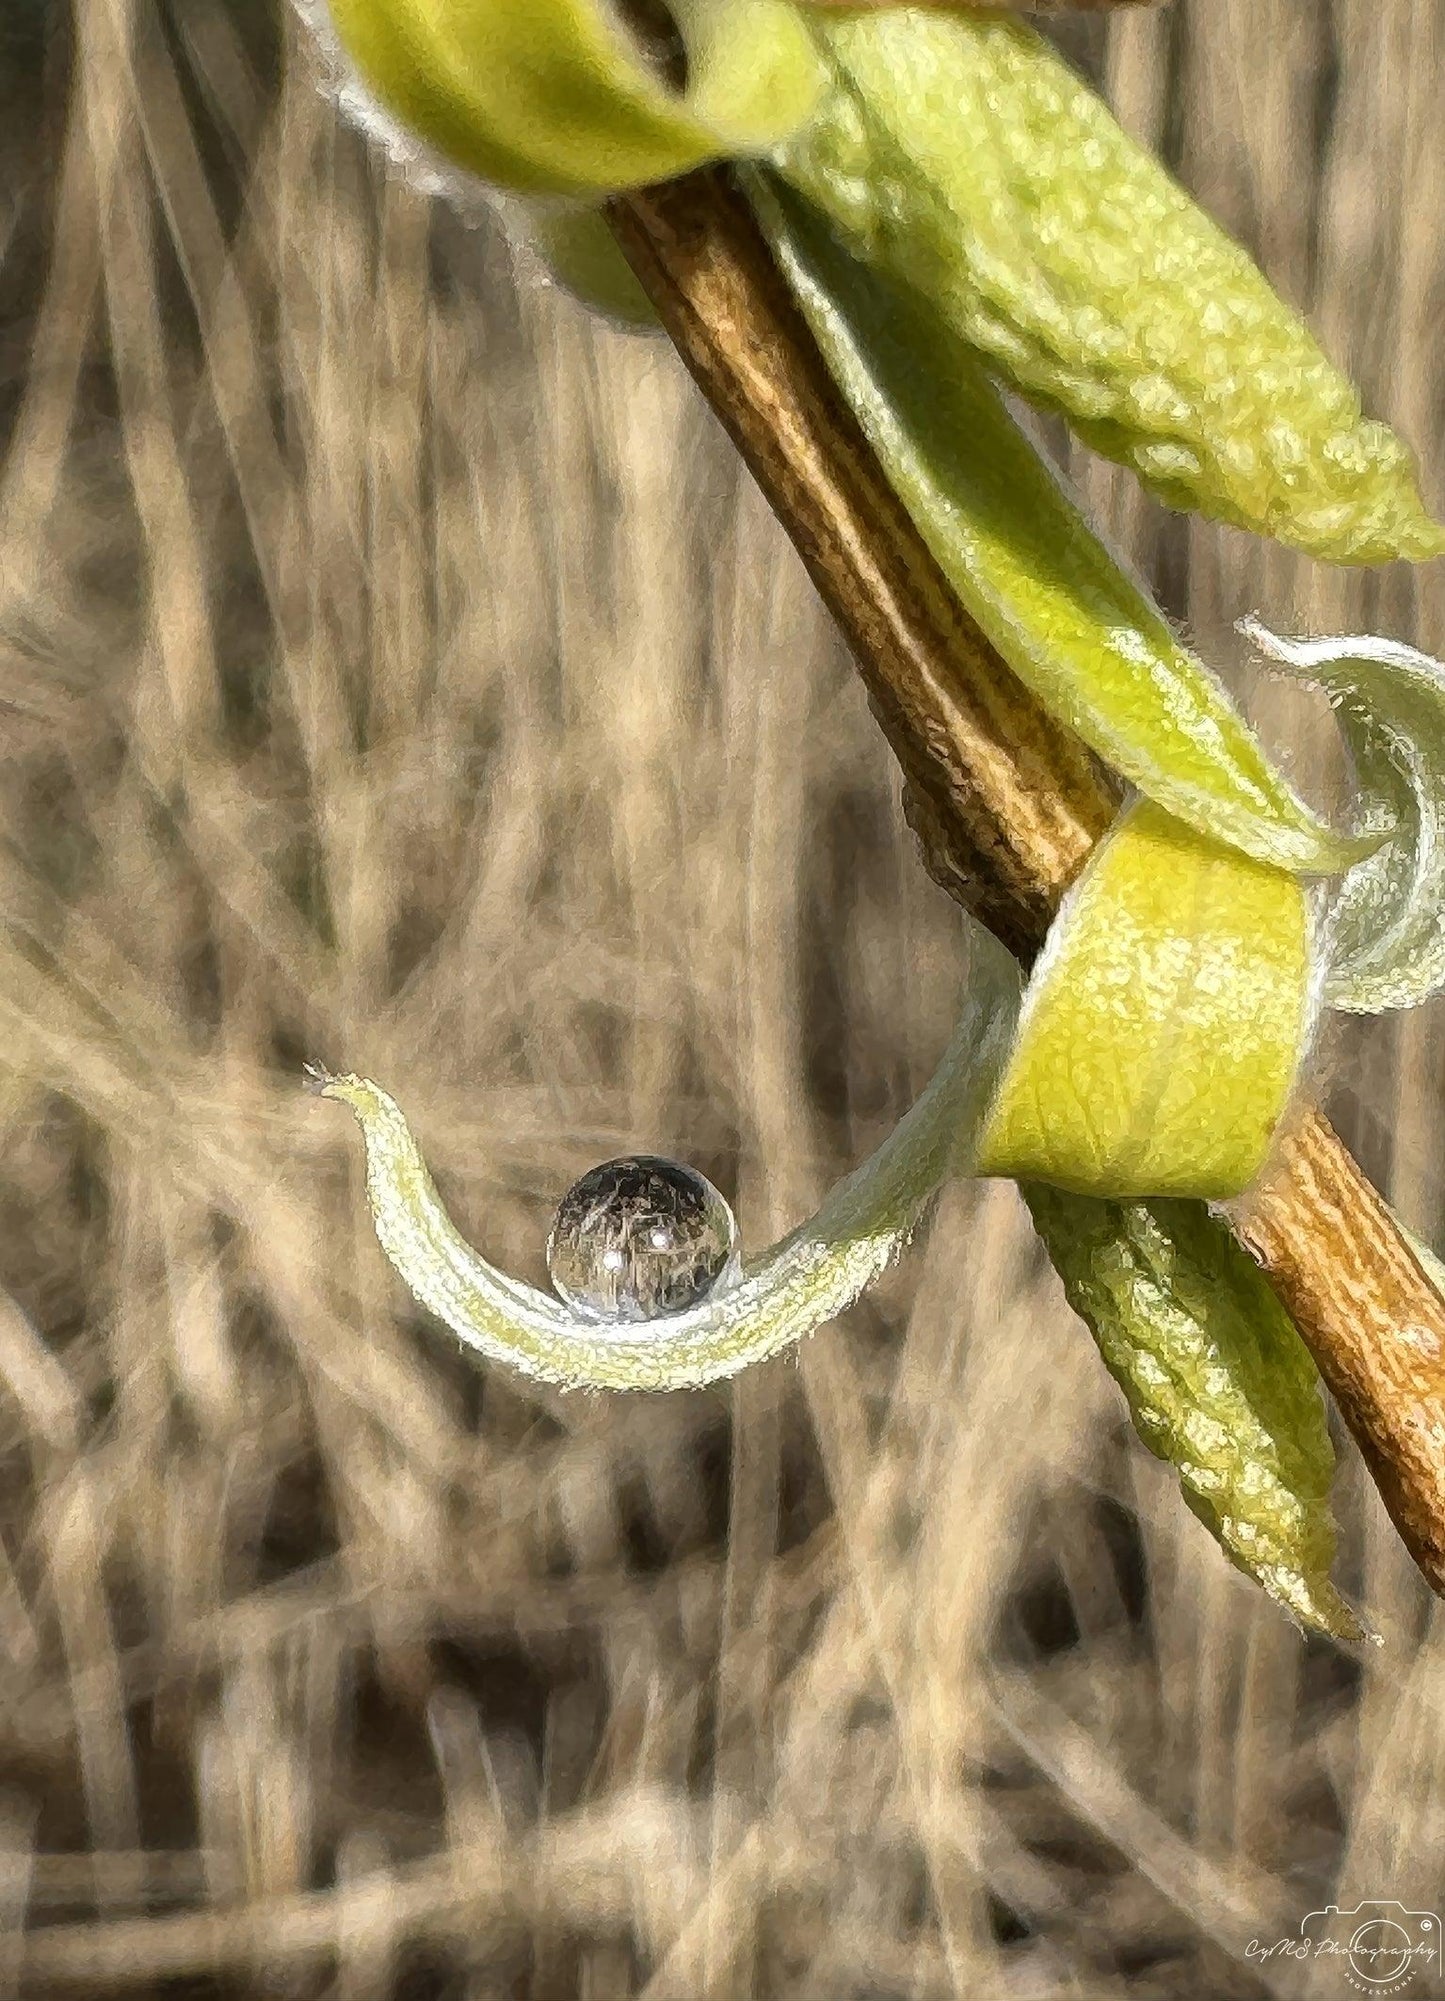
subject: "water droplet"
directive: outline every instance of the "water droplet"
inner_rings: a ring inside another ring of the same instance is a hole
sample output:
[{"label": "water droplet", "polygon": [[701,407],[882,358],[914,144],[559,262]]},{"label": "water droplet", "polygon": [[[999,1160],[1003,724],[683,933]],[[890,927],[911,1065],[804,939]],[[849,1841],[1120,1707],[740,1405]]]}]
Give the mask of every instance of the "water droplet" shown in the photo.
[{"label": "water droplet", "polygon": [[599,1322],[640,1322],[696,1304],[740,1270],[736,1224],[728,1202],[705,1177],[671,1159],[644,1155],[611,1160],[589,1171],[569,1189],[559,1205],[547,1245],[548,1267],[556,1294],[579,1315]]}]

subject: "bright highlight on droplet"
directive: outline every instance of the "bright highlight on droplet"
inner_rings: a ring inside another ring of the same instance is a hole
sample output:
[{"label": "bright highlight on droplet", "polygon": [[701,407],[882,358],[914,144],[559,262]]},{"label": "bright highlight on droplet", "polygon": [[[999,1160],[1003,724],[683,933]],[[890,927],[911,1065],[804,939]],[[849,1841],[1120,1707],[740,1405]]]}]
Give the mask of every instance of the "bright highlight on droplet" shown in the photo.
[{"label": "bright highlight on droplet", "polygon": [[643,1322],[696,1305],[740,1273],[736,1222],[728,1202],[706,1178],[685,1165],[663,1157],[644,1155],[615,1159],[590,1170],[569,1189],[559,1205],[547,1246],[548,1267],[557,1296],[580,1316],[595,1322],[618,1324]]}]

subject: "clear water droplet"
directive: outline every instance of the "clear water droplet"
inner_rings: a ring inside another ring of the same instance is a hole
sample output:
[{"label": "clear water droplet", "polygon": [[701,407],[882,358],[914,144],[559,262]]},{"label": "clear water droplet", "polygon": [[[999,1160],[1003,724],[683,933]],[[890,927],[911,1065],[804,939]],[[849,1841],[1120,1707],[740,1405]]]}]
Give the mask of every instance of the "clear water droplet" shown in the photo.
[{"label": "clear water droplet", "polygon": [[672,1159],[642,1155],[611,1160],[587,1172],[567,1191],[558,1207],[547,1245],[548,1266],[556,1294],[579,1315],[599,1322],[642,1322],[698,1303],[740,1270],[737,1229],[729,1203],[705,1177]]}]

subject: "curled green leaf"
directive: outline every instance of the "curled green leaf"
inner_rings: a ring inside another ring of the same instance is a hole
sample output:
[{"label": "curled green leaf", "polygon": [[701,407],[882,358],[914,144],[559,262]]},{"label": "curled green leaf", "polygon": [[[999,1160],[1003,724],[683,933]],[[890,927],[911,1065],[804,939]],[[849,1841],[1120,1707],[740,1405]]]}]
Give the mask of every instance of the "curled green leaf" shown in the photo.
[{"label": "curled green leaf", "polygon": [[449,1220],[401,1111],[381,1087],[357,1076],[320,1077],[321,1094],[349,1105],[363,1130],[368,1194],[381,1247],[414,1294],[471,1349],[538,1379],[566,1387],[657,1390],[702,1386],[779,1352],[843,1311],[901,1250],[943,1178],[971,1167],[971,1152],[1012,1038],[1018,1007],[1019,974],[1002,949],[980,934],[974,953],[974,974],[957,1030],[935,1075],[915,1105],[870,1160],[833,1190],[813,1219],[745,1268],[742,1278],[691,1309],[616,1327],[581,1319],[556,1299],[495,1269],[467,1245]]},{"label": "curled green leaf", "polygon": [[1091,1193],[1159,1187],[1171,1192],[1237,1194],[1257,1172],[1289,1090],[1307,1031],[1308,958],[1301,889],[1291,877],[1210,842],[1145,802],[1123,816],[1062,909],[1021,1011],[1020,972],[1000,945],[975,929],[971,979],[949,1049],[921,1098],[867,1163],[837,1187],[814,1218],[699,1305],[634,1326],[601,1326],[494,1268],[467,1246],[447,1217],[399,1106],[371,1080],[318,1073],[321,1094],[349,1105],[365,1136],[368,1195],[382,1248],[416,1296],[476,1351],[552,1382],[614,1388],[669,1388],[709,1382],[775,1353],[838,1314],[896,1254],[944,1178],[966,1173],[1042,1176]]},{"label": "curled green leaf", "polygon": [[773,177],[754,171],[747,183],[755,209],[841,392],[852,408],[902,502],[971,615],[1023,682],[1102,757],[1148,796],[1185,822],[1258,858],[1298,872],[1335,872],[1369,844],[1339,837],[1310,813],[1272,766],[1215,677],[1180,643],[1144,593],[1096,537],[1060,482],[1015,423],[974,355],[959,346],[925,300],[845,253],[820,217]]},{"label": "curled green leaf", "polygon": [[[470,0],[466,6],[437,6],[433,0],[329,0],[329,24],[374,101],[444,162],[516,193],[594,197],[678,175],[712,158],[763,152],[801,127],[817,102],[823,75],[806,27],[790,0],[674,0],[673,12],[687,52],[687,86],[675,91],[606,0]],[[322,0],[303,0],[317,14]]]},{"label": "curled green leaf", "polygon": [[1143,1443],[1176,1469],[1185,1499],[1232,1559],[1302,1624],[1341,1637],[1359,1636],[1361,1625],[1330,1580],[1336,1533],[1329,1504],[1334,1458],[1314,1366],[1296,1331],[1255,1266],[1201,1204],[1183,1201],[1111,1202],[1032,1184],[1023,1192],[1071,1304],[1092,1329],[1108,1368],[1124,1392]]},{"label": "curled green leaf", "polygon": [[1348,871],[1331,895],[1328,908],[1328,967],[1324,988],[1325,1004],[1342,1011],[1372,1013],[1417,1005],[1445,986],[1445,671],[1445,664],[1403,643],[1372,635],[1303,639],[1278,637],[1255,619],[1245,619],[1239,629],[1270,662],[1325,689],[1352,757],[1359,796],[1358,821],[1380,844]]},{"label": "curled green leaf", "polygon": [[815,31],[836,85],[819,115],[775,156],[784,174],[828,216],[856,255],[928,299],[960,348],[972,348],[1031,401],[1064,412],[1091,446],[1126,464],[1167,503],[1233,522],[1333,561],[1376,562],[1441,554],[1445,536],[1423,509],[1408,451],[1385,425],[1363,418],[1356,393],[1249,259],[1119,127],[1103,103],[1031,28],[1002,18],[901,9],[818,20]]},{"label": "curled green leaf", "polygon": [[[494,1267],[468,1246],[448,1217],[400,1108],[382,1088],[362,1077],[314,1072],[321,1094],[348,1105],[364,1133],[369,1202],[382,1248],[415,1296],[479,1354],[560,1386],[658,1390],[706,1385],[781,1351],[841,1312],[902,1248],[942,1181],[959,1173],[1046,1174],[1082,1191],[1158,1176],[1166,1187],[1241,1187],[1252,1175],[1284,1103],[1305,1030],[1306,967],[1301,893],[1292,878],[1207,841],[1146,803],[1125,815],[1066,904],[1021,1009],[1020,972],[1000,946],[975,927],[970,980],[950,1047],[918,1102],[871,1158],[834,1190],[814,1217],[696,1306],[637,1324],[603,1325]],[[1133,1209],[1101,1201],[1081,1212],[1102,1242],[1113,1229],[1126,1256],[1139,1254]],[[1224,1511],[1235,1549],[1247,1548],[1250,1515]],[[1217,1388],[1209,1374],[1177,1385],[1177,1415],[1195,1392]],[[1237,988],[1248,994],[1240,1022],[1218,1012]],[[1146,1089],[1120,1088],[1121,1064],[1134,1063]],[[1136,1300],[1141,1330],[1159,1318],[1142,1289]],[[1179,1344],[1175,1322],[1160,1322],[1153,1339]],[[1099,1250],[1092,1278],[1115,1268]],[[1041,1215],[1055,1213],[1036,1189]]]}]

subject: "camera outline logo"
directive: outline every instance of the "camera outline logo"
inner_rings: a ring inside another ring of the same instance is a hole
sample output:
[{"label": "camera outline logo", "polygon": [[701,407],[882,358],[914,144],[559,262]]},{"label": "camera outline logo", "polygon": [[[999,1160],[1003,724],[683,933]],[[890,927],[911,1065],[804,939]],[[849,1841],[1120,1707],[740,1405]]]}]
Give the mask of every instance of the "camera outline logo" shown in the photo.
[{"label": "camera outline logo", "polygon": [[1445,1959],[1442,1955],[1442,1919],[1437,1912],[1408,1911],[1397,1899],[1364,1900],[1347,1910],[1333,1905],[1307,1914],[1300,1924],[1301,1937],[1309,1938],[1314,1927],[1314,1957],[1340,1956],[1346,1978],[1360,1993],[1382,1997],[1401,1993],[1421,1974],[1445,1972]]}]

